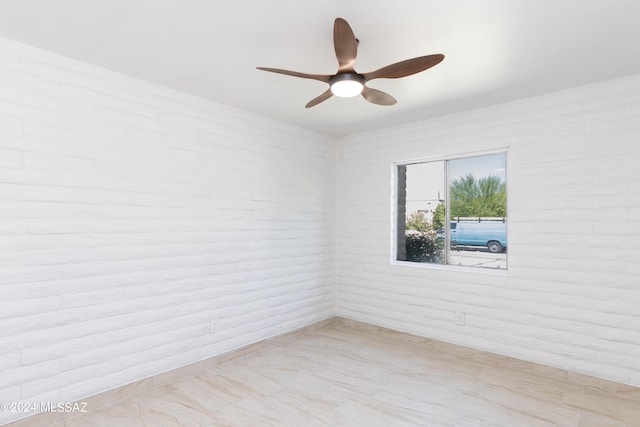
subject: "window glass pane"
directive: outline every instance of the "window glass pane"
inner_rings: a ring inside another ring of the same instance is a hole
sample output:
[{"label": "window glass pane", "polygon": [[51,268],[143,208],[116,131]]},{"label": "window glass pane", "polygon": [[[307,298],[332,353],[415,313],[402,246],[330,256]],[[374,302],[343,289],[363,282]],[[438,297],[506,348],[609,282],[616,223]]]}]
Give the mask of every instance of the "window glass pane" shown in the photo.
[{"label": "window glass pane", "polygon": [[399,196],[398,205],[398,242],[397,259],[414,262],[445,263],[444,236],[445,215],[444,192],[444,174],[445,162],[434,162],[404,165],[398,168],[398,192]]},{"label": "window glass pane", "polygon": [[448,256],[448,264],[507,269],[507,247],[506,178],[506,154],[499,154],[450,160],[447,163],[449,215],[450,220],[449,227],[450,246]]}]

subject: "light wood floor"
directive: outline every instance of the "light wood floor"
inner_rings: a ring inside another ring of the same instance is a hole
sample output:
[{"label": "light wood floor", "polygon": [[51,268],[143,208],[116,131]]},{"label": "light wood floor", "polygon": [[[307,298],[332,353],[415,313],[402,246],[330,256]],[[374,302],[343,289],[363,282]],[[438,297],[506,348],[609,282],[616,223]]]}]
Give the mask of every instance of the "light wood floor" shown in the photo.
[{"label": "light wood floor", "polygon": [[98,426],[136,427],[205,426],[355,426],[549,427],[553,426],[582,427],[640,427],[640,389],[460,347],[410,336],[345,320],[338,320],[328,326],[292,337],[288,340],[265,345],[245,354],[206,369],[199,374],[131,397],[110,407],[92,411],[85,415],[52,425],[56,427]]}]

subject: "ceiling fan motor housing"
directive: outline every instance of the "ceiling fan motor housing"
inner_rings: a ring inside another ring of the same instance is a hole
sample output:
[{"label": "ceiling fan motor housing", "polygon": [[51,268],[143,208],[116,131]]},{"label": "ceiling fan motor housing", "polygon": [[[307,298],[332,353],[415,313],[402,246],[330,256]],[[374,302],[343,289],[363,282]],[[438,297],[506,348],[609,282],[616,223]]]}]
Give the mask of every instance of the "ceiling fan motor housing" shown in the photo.
[{"label": "ceiling fan motor housing", "polygon": [[341,81],[355,81],[360,83],[364,85],[365,81],[365,77],[357,73],[349,72],[345,72],[334,75],[329,81],[330,85],[334,84]]}]

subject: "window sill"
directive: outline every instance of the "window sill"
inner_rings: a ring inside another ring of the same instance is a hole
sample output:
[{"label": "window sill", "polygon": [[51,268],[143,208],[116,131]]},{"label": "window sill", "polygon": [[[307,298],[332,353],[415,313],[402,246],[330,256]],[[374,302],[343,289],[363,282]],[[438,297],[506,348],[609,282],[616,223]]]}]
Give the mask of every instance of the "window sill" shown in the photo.
[{"label": "window sill", "polygon": [[509,273],[507,269],[491,267],[464,266],[440,264],[426,263],[393,260],[391,263],[392,266],[412,268],[431,270],[449,271],[458,272],[478,274],[487,274],[492,275],[505,276]]}]

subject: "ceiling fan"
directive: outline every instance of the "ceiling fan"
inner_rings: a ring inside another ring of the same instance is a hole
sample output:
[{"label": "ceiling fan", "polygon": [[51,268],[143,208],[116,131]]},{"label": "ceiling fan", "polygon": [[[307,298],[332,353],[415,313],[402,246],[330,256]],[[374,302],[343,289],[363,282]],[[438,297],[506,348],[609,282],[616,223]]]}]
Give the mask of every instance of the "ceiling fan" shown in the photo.
[{"label": "ceiling fan", "polygon": [[423,71],[436,65],[444,59],[444,55],[436,54],[418,57],[406,60],[366,73],[359,73],[355,71],[354,66],[359,41],[355,36],[349,24],[343,18],[335,18],[333,35],[335,51],[339,66],[337,73],[333,75],[310,74],[281,69],[262,67],[256,67],[260,70],[321,81],[331,85],[326,91],[306,104],[306,108],[313,107],[335,95],[341,97],[352,97],[361,94],[369,102],[380,105],[393,105],[398,101],[387,93],[365,86],[368,81],[379,78],[396,78],[405,77]]}]

